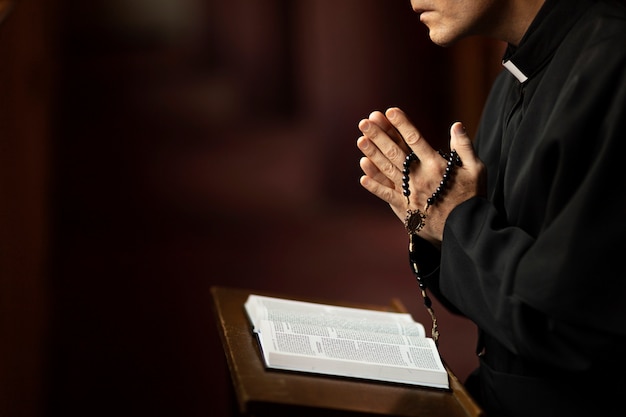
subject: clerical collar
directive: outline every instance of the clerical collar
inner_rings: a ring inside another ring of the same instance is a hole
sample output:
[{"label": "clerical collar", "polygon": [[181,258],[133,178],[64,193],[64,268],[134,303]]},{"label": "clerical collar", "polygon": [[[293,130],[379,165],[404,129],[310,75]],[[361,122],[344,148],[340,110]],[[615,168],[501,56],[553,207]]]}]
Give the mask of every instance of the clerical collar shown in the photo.
[{"label": "clerical collar", "polygon": [[586,10],[593,4],[594,0],[569,0],[565,1],[555,0],[546,0],[544,4],[531,24],[518,46],[509,45],[506,50],[502,62],[503,66],[518,79],[519,83],[524,83],[542,68],[551,58],[556,49],[571,28]]}]

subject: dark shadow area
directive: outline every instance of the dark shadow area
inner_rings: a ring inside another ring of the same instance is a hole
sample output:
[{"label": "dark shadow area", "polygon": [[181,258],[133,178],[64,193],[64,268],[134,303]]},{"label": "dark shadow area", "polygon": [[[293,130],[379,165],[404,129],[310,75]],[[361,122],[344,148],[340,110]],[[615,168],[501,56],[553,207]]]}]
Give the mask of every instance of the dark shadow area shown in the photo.
[{"label": "dark shadow area", "polygon": [[[287,294],[381,304],[397,296],[420,322],[430,323],[407,261],[407,242],[403,227],[386,206],[358,186],[357,122],[372,110],[401,105],[434,145],[445,146],[449,124],[459,116],[448,112],[454,73],[452,51],[433,46],[407,2],[367,0],[333,1],[108,1],[67,1],[62,15],[59,100],[54,109],[52,261],[51,293],[50,416],[215,416],[230,415],[229,380],[211,309],[209,288],[214,285],[277,291]],[[440,321],[442,356],[462,380],[473,368],[474,326],[436,306]]]}]

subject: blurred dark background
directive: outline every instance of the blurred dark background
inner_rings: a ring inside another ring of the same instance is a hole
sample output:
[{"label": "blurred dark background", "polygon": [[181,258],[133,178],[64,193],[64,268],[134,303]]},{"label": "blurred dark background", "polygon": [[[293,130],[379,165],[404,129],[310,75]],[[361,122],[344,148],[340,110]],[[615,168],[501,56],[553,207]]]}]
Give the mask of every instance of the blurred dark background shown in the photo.
[{"label": "blurred dark background", "polygon": [[[408,1],[368,0],[57,0],[19,0],[0,29],[0,416],[229,416],[229,379],[210,304],[210,286],[220,285],[343,301],[385,304],[394,296],[401,300],[418,321],[429,322],[407,262],[405,231],[388,207],[359,187],[358,121],[372,111],[400,105],[435,146],[445,146],[451,122],[462,119],[473,134],[488,87],[498,69],[502,45],[476,38],[445,49],[432,45]],[[474,367],[475,327],[435,304],[440,320],[442,356],[462,380]]]}]

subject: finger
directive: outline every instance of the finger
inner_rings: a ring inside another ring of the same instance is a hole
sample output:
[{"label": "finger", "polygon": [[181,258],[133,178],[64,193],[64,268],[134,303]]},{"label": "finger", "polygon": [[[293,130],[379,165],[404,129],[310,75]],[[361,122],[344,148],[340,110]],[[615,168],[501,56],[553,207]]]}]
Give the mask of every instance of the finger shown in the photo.
[{"label": "finger", "polygon": [[377,168],[375,164],[367,157],[363,157],[359,162],[359,164],[365,175],[371,178],[385,186],[395,189],[396,188],[395,183],[391,180]]},{"label": "finger", "polygon": [[367,137],[375,146],[380,151],[381,155],[372,158],[379,168],[385,172],[387,172],[388,167],[383,166],[380,164],[381,160],[380,156],[384,156],[389,161],[399,169],[401,169],[405,156],[405,151],[383,130],[375,123],[372,122],[368,119],[362,119],[359,124],[359,128],[366,138]]},{"label": "finger", "polygon": [[477,162],[477,157],[474,151],[473,145],[468,135],[464,126],[461,122],[454,122],[450,129],[450,148],[457,151],[458,155],[465,164],[473,164]]},{"label": "finger", "polygon": [[391,138],[407,153],[410,152],[403,138],[397,130],[389,121],[383,113],[379,111],[373,111],[369,116],[369,120],[375,123]]},{"label": "finger", "polygon": [[360,178],[360,184],[368,191],[382,200],[388,203],[392,206],[399,206],[403,204],[403,196],[394,189],[382,184],[371,177],[365,175]]},{"label": "finger", "polygon": [[397,108],[391,108],[386,111],[387,118],[403,137],[405,142],[420,159],[432,158],[436,152],[430,145],[408,118],[403,111]]},{"label": "finger", "polygon": [[389,157],[385,155],[371,139],[365,136],[361,136],[357,141],[357,146],[376,168],[379,172],[387,178],[393,183],[400,183],[402,175],[401,172],[394,163],[390,161]]},{"label": "finger", "polygon": [[487,192],[486,188],[487,184],[486,173],[486,169],[483,163],[476,154],[471,140],[467,134],[465,129],[461,122],[455,122],[450,129],[450,145],[457,153],[462,162],[462,170],[471,173],[470,179],[465,182],[464,186],[466,190],[471,196],[476,195],[486,196]]}]

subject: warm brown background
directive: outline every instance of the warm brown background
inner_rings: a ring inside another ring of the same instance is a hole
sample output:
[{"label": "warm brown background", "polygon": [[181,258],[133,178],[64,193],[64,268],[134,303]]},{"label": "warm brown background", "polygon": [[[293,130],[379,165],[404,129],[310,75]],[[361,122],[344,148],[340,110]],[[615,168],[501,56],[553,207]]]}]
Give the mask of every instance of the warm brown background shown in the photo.
[{"label": "warm brown background", "polygon": [[[403,107],[432,142],[443,147],[452,120],[463,120],[473,133],[488,86],[499,68],[500,44],[472,39],[448,49],[433,46],[407,1],[369,0],[158,0],[20,0],[0,29],[0,416],[228,416],[228,378],[211,310],[209,288],[215,284],[358,302],[384,303],[398,296],[419,321],[428,322],[406,260],[406,241],[402,226],[381,203],[358,186],[357,122],[372,110],[395,105]],[[474,367],[475,329],[463,319],[452,317],[437,305],[442,328],[441,353],[461,379]]]}]

